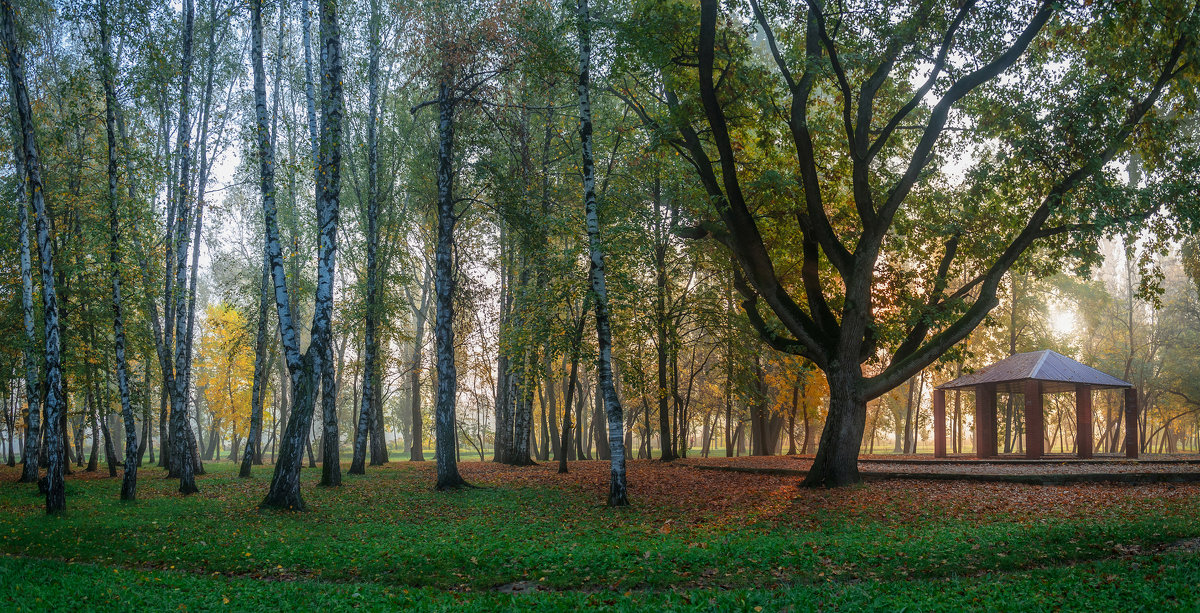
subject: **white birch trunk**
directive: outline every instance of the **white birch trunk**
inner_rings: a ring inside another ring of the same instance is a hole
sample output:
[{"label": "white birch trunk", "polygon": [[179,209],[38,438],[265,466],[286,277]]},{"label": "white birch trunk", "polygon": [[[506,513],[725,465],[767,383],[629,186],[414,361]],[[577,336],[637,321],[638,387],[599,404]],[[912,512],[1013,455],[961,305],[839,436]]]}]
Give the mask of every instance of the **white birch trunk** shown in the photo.
[{"label": "white birch trunk", "polygon": [[599,224],[596,199],[594,161],[592,149],[592,117],[590,101],[590,70],[591,50],[589,0],[578,0],[579,75],[578,91],[580,111],[580,132],[583,164],[584,200],[589,245],[591,290],[594,295],[599,355],[598,366],[598,380],[608,423],[608,437],[610,453],[610,489],[608,501],[609,506],[624,506],[629,504],[626,489],[626,475],[622,409],[614,387],[611,360],[611,331],[605,282],[604,260],[599,231]]},{"label": "white birch trunk", "polygon": [[65,510],[63,435],[61,429],[66,403],[61,365],[59,315],[55,285],[52,244],[43,191],[39,153],[36,145],[32,113],[25,80],[23,55],[18,44],[12,0],[2,0],[0,4],[0,37],[7,52],[7,63],[18,123],[22,134],[22,146],[25,159],[25,183],[34,211],[40,263],[45,334],[45,371],[47,390],[45,412],[46,422],[47,470],[45,491],[47,513],[56,513]]},{"label": "white birch trunk", "polygon": [[[27,404],[25,415],[25,438],[22,458],[23,468],[20,483],[36,483],[39,476],[38,458],[41,433],[41,414],[38,365],[37,360],[37,339],[34,312],[31,256],[29,242],[29,227],[27,197],[25,186],[26,172],[24,158],[23,135],[19,125],[13,121],[14,171],[17,178],[15,200],[19,214],[19,241],[22,285],[22,307],[26,340],[23,350],[25,373],[25,393]],[[14,121],[17,114],[15,92],[10,94]]]},{"label": "white birch trunk", "polygon": [[111,276],[114,338],[117,381],[126,440],[125,451],[124,473],[120,496],[121,500],[134,500],[136,496],[136,484],[138,457],[136,429],[130,397],[126,353],[126,342],[122,312],[120,231],[116,120],[116,94],[114,80],[115,67],[113,63],[107,12],[107,2],[102,0],[99,9],[99,28],[102,48],[101,71],[105,96],[106,132],[107,138],[110,241],[110,272]]}]

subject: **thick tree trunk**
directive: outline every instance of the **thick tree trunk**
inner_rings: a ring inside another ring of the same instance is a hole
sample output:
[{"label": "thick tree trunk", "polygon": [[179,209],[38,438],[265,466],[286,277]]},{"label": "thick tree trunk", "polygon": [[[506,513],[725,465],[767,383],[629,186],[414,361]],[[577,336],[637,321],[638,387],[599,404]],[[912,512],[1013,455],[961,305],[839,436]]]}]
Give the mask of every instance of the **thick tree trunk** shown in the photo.
[{"label": "thick tree trunk", "polygon": [[369,444],[370,450],[370,466],[384,466],[389,460],[386,433],[384,426],[384,417],[382,409],[383,392],[381,379],[377,379],[378,384],[373,387],[370,432]]},{"label": "thick tree trunk", "polygon": [[[522,362],[520,370],[514,377],[513,428],[512,446],[507,455],[506,463],[515,466],[527,466],[533,464],[530,441],[533,427],[532,418],[533,391],[534,381],[531,370],[531,365],[533,361],[529,355],[530,351],[527,349],[522,352]],[[527,276],[524,272],[522,276]]]},{"label": "thick tree trunk", "polygon": [[590,101],[591,39],[588,0],[578,0],[579,78],[578,86],[580,121],[579,131],[581,140],[585,213],[589,244],[591,290],[594,297],[599,357],[597,369],[597,382],[600,389],[608,422],[608,435],[610,458],[610,488],[608,498],[609,506],[628,506],[622,408],[614,387],[611,359],[611,332],[606,288],[604,259],[599,233],[599,223],[595,190],[595,174],[592,147],[592,115]]},{"label": "thick tree trunk", "polygon": [[330,487],[340,486],[341,482],[340,447],[340,438],[337,414],[337,385],[333,357],[331,336],[328,332],[324,347],[325,355],[322,360],[321,377],[321,401],[323,417],[322,440],[322,477],[319,485]]},{"label": "thick tree trunk", "polygon": [[302,355],[299,350],[299,341],[292,316],[282,256],[274,195],[274,152],[269,138],[262,53],[261,0],[251,2],[255,100],[264,214],[279,323],[291,386],[291,407],[270,489],[261,506],[293,510],[306,509],[298,487],[303,456],[309,437],[318,386],[322,385],[323,371],[329,367],[333,288],[337,247],[338,208],[340,184],[340,148],[342,113],[342,62],[336,0],[323,0],[320,4],[320,25],[324,71],[320,161],[317,171],[316,200],[320,244],[317,286],[309,349]]},{"label": "thick tree trunk", "polygon": [[457,465],[456,414],[457,374],[454,358],[453,296],[454,292],[454,229],[456,221],[453,193],[453,146],[455,101],[447,83],[443,81],[440,86],[438,105],[438,124],[439,146],[437,177],[438,198],[437,209],[438,230],[435,254],[435,278],[436,315],[435,324],[437,387],[435,422],[435,458],[437,466],[436,490],[457,489],[468,485],[459,473]]},{"label": "thick tree trunk", "polygon": [[332,487],[341,485],[340,438],[337,411],[337,380],[333,357],[332,327],[333,289],[336,260],[340,197],[340,143],[342,136],[342,120],[344,112],[340,31],[336,15],[337,0],[320,0],[321,9],[319,27],[321,39],[321,90],[322,98],[320,163],[317,168],[318,225],[321,229],[318,271],[318,285],[312,337],[319,337],[321,354],[316,356],[321,387],[323,456],[321,486]]},{"label": "thick tree trunk", "polygon": [[171,458],[169,470],[180,479],[179,491],[185,495],[198,492],[194,479],[195,469],[187,419],[188,381],[188,369],[190,362],[190,349],[187,340],[189,334],[187,310],[185,304],[188,281],[187,255],[190,242],[190,209],[188,191],[191,187],[189,145],[191,131],[189,126],[191,75],[193,56],[194,7],[192,0],[184,0],[184,35],[178,142],[176,151],[179,156],[179,182],[176,190],[178,215],[175,250],[174,293],[174,349],[174,387],[171,396]]},{"label": "thick tree trunk", "polygon": [[859,482],[858,453],[865,427],[866,399],[862,397],[855,374],[848,368],[831,368],[826,374],[830,392],[830,407],[813,465],[803,483],[807,487],[829,487],[849,485]]}]

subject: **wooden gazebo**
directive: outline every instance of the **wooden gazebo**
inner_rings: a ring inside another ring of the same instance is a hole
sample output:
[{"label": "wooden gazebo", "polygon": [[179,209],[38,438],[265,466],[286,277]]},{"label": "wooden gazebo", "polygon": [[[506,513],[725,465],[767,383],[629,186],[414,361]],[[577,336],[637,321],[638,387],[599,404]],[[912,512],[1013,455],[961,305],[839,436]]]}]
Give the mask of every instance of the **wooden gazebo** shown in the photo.
[{"label": "wooden gazebo", "polygon": [[997,453],[996,410],[998,392],[1023,394],[1027,459],[1040,459],[1044,454],[1043,394],[1073,391],[1076,399],[1077,457],[1088,458],[1093,456],[1092,390],[1125,389],[1126,454],[1127,458],[1137,458],[1139,449],[1137,394],[1132,384],[1050,350],[1012,355],[986,368],[938,386],[934,391],[934,457],[946,457],[945,395],[947,390],[974,390],[976,401],[976,455],[980,458],[996,457]]}]

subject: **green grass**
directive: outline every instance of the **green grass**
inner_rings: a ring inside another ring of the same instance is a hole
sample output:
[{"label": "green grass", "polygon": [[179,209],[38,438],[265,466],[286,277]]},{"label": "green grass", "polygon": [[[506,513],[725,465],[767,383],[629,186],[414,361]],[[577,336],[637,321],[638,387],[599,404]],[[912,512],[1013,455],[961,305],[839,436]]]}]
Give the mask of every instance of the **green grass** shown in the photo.
[{"label": "green grass", "polygon": [[[572,480],[560,480],[546,467],[501,470],[465,463],[466,477],[487,487],[452,493],[432,492],[432,466],[401,463],[346,479],[342,489],[317,488],[318,470],[305,470],[304,495],[312,510],[302,514],[258,511],[272,467],[256,467],[254,479],[239,480],[232,465],[216,462],[199,482],[201,495],[180,498],[158,469],[142,469],[137,503],[117,501],[118,480],[76,477],[68,480],[68,513],[46,518],[34,488],[15,484],[15,470],[0,469],[0,604],[1,610],[167,608],[299,609],[577,609],[582,606],[634,609],[812,610],[816,609],[1019,610],[1038,608],[1077,610],[1200,609],[1200,556],[1168,548],[1171,543],[1200,536],[1200,490],[1114,490],[1113,503],[1062,513],[1051,509],[978,515],[940,506],[918,494],[874,484],[841,492],[801,493],[784,484],[786,497],[744,501],[734,508],[709,508],[690,491],[670,489],[695,469],[639,464],[631,488],[634,507],[614,510],[599,505],[602,486],[577,472]],[[540,587],[532,593],[508,595],[494,589],[517,581]],[[764,483],[762,477],[740,477],[729,486]],[[596,462],[591,473],[601,478],[604,466]],[[1015,493],[1045,492],[1018,485]],[[653,476],[667,483],[644,483]]]}]

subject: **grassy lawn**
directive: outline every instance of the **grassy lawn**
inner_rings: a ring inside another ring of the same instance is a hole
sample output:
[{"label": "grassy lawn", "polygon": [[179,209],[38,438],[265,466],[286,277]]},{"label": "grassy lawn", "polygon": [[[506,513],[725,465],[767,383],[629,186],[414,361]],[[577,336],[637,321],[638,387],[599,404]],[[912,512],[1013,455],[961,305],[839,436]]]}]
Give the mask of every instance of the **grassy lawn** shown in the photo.
[{"label": "grassy lawn", "polygon": [[232,464],[214,463],[199,481],[201,495],[181,498],[158,469],[143,469],[137,503],[118,502],[119,481],[81,472],[68,479],[68,513],[45,518],[35,489],[14,483],[18,469],[0,469],[0,610],[152,608],[321,609],[572,610],[585,606],[617,609],[828,610],[1030,610],[1196,610],[1199,606],[1200,486],[1030,486],[961,483],[881,482],[841,491],[801,491],[790,478],[696,470],[686,465],[636,461],[630,464],[631,509],[603,508],[607,464],[578,462],[564,478],[549,465],[520,469],[465,462],[461,472],[480,488],[454,493],[432,492],[433,465],[399,462],[346,479],[341,489],[318,489],[319,470],[306,469],[304,495],[312,511],[302,514],[258,511],[272,467],[256,467],[253,479],[239,480]]}]

